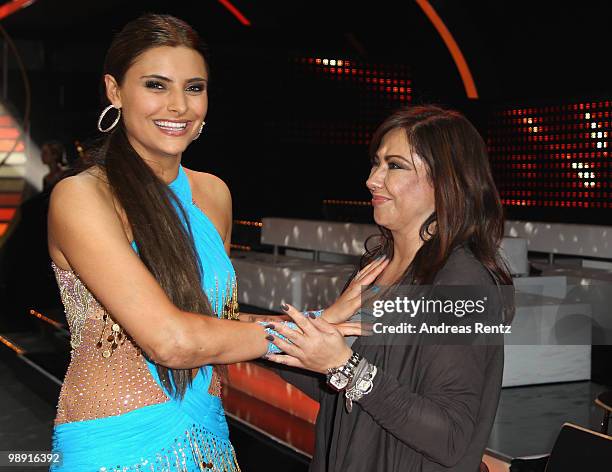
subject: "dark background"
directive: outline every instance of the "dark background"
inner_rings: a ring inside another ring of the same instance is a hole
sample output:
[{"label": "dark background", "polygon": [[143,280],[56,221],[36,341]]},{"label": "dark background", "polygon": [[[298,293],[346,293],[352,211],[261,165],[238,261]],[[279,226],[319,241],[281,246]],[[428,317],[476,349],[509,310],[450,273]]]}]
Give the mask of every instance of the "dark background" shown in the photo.
[{"label": "dark background", "polygon": [[[244,27],[217,1],[114,1],[41,0],[1,22],[17,43],[27,65],[33,93],[31,131],[34,142],[60,138],[69,148],[75,140],[85,141],[97,135],[96,122],[101,109],[99,87],[103,57],[114,33],[142,12],[170,13],[186,20],[199,31],[211,50],[210,104],[205,132],[185,153],[183,163],[188,167],[217,174],[227,182],[234,197],[234,218],[257,219],[266,216],[323,217],[322,199],[368,200],[364,184],[369,168],[366,145],[351,137],[324,132],[353,125],[369,133],[399,102],[304,71],[292,62],[299,57],[339,58],[352,60],[372,70],[381,68],[406,74],[412,79],[412,103],[436,103],[461,109],[486,137],[490,111],[510,106],[566,103],[612,97],[609,72],[611,2],[431,1],[458,43],[473,73],[480,99],[468,100],[454,62],[434,27],[415,2],[284,1],[233,2],[252,23]],[[605,224],[608,211],[597,211],[507,208],[509,217]],[[16,110],[23,109],[23,94],[17,69],[10,70],[9,98]],[[304,122],[311,130],[302,132]]]}]

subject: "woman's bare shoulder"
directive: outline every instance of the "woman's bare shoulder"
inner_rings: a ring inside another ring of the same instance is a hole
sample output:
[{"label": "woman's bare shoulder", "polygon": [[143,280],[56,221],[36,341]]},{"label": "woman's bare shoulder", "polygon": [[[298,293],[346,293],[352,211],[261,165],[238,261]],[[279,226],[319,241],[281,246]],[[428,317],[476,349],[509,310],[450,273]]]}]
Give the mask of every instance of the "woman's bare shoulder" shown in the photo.
[{"label": "woman's bare shoulder", "polygon": [[62,179],[53,189],[51,196],[58,195],[73,194],[71,193],[82,195],[88,194],[92,196],[106,197],[110,195],[108,182],[104,170],[97,166],[93,166],[84,170],[79,173]]},{"label": "woman's bare shoulder", "polygon": [[59,243],[66,228],[74,224],[90,225],[92,216],[105,221],[116,220],[123,221],[121,217],[107,182],[105,174],[102,169],[92,167],[83,171],[78,174],[64,178],[54,186],[50,196],[48,220],[49,251],[52,258],[59,267],[66,268],[67,263],[65,259]]}]

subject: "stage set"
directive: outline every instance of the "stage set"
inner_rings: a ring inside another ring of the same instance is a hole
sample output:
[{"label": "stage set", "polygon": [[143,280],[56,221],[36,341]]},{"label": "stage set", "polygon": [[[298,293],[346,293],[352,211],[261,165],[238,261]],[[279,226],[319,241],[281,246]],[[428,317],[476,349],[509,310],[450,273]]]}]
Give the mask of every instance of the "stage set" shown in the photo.
[{"label": "stage set", "polygon": [[[48,170],[42,160],[43,144],[63,143],[62,169],[87,159],[99,113],[98,83],[105,51],[115,31],[144,11],[164,11],[189,21],[200,32],[211,50],[210,105],[204,134],[182,157],[186,167],[219,175],[229,186],[233,199],[232,263],[237,274],[237,301],[242,312],[277,315],[283,302],[304,310],[324,309],[336,300],[363,253],[365,240],[378,232],[365,182],[370,167],[367,146],[375,128],[390,111],[402,106],[434,102],[463,112],[486,140],[492,171],[505,211],[505,230],[500,252],[508,263],[516,291],[512,333],[506,336],[502,395],[480,470],[525,471],[607,470],[612,464],[612,443],[607,420],[612,407],[612,222],[612,87],[602,71],[612,9],[601,1],[566,7],[553,3],[419,1],[358,6],[347,2],[272,2],[220,1],[192,2],[135,2],[15,1],[1,2],[0,204],[0,385],[0,450],[49,451],[58,396],[70,358],[70,333],[51,267],[46,240],[46,215],[51,184],[42,188]],[[230,365],[222,392],[230,432],[242,469],[307,471],[314,449],[318,403],[273,373],[263,360]]]}]

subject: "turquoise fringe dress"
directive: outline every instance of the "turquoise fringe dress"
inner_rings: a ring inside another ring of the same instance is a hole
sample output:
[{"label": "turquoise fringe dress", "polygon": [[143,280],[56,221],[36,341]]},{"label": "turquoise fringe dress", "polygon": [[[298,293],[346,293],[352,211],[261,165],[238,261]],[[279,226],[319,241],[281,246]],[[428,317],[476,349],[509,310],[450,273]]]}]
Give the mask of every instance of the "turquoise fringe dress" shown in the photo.
[{"label": "turquoise fringe dress", "polygon": [[[210,394],[211,382],[218,381],[211,366],[202,366],[182,400],[173,399],[160,381],[155,365],[142,355],[147,368],[140,368],[150,385],[151,377],[167,397],[164,402],[139,407],[123,413],[81,420],[56,423],[53,433],[53,452],[62,453],[62,462],[51,467],[53,472],[116,471],[238,471],[239,467],[229,437],[228,428],[220,395]],[[193,201],[188,179],[183,167],[179,166],[178,177],[168,185],[180,201],[187,214],[204,275],[202,283],[217,316],[221,315],[235,292],[235,272],[225,251],[221,237],[212,223]],[[84,318],[92,318],[92,308],[97,302],[74,272],[61,269],[53,264],[71,330],[72,358],[60,396],[58,412],[71,401],[75,404],[83,398],[74,398],[84,375],[71,374],[72,363],[78,371],[79,358],[87,349],[94,350],[82,334],[87,330]],[[95,357],[95,362],[108,362],[115,354]],[[73,386],[66,385],[68,380]]]}]

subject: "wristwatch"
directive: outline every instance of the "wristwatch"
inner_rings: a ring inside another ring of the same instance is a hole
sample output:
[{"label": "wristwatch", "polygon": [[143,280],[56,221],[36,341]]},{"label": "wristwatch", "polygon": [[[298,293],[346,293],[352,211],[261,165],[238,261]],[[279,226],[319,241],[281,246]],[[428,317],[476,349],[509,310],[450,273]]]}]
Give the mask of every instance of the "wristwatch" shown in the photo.
[{"label": "wristwatch", "polygon": [[340,391],[346,387],[352,379],[355,373],[355,369],[363,357],[358,352],[353,352],[353,353],[347,362],[342,366],[328,369],[327,380],[328,385],[337,391]]}]

